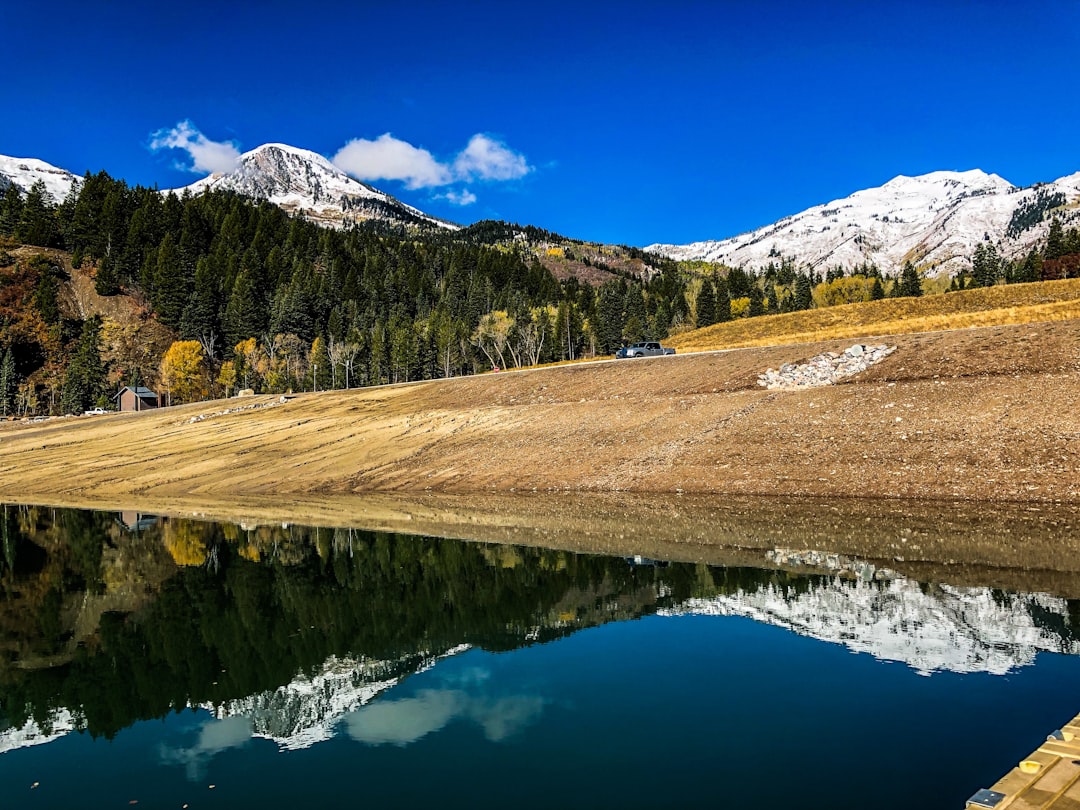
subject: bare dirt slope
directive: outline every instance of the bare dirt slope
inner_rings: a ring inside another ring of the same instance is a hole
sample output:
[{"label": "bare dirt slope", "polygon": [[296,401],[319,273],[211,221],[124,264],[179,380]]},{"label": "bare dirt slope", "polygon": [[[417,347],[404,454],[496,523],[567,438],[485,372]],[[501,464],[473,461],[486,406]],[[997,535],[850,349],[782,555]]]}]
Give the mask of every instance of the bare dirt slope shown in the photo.
[{"label": "bare dirt slope", "polygon": [[841,385],[798,391],[763,391],[755,380],[764,369],[851,345],[852,340],[629,361],[613,361],[383,388],[301,395],[283,402],[273,396],[184,406],[158,412],[70,418],[36,424],[9,423],[0,428],[0,498],[50,504],[208,501],[242,497],[279,499],[367,492],[628,491],[1080,502],[1080,320],[867,339],[899,346],[888,360]]}]

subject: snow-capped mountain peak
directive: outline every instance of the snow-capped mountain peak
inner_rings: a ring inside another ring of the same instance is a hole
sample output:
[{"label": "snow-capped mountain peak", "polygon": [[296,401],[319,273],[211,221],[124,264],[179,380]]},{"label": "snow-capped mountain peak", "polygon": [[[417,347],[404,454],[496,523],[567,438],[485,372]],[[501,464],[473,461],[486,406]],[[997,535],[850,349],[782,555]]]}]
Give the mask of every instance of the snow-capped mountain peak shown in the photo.
[{"label": "snow-capped mountain peak", "polygon": [[1020,189],[996,174],[974,169],[965,171],[939,171],[912,177],[900,175],[878,187],[857,191],[847,197],[816,206],[753,231],[722,240],[711,240],[684,245],[654,244],[645,249],[677,259],[702,260],[755,268],[781,257],[794,257],[799,266],[822,270],[837,266],[850,270],[869,261],[887,273],[895,273],[909,260],[935,274],[954,274],[970,267],[970,258],[976,245],[990,240],[1004,257],[1020,256],[1045,237],[1052,213],[1069,225],[1080,221],[1080,172],[1053,182]]},{"label": "snow-capped mountain peak", "polygon": [[175,192],[180,193],[187,191],[197,194],[212,190],[227,190],[255,198],[268,200],[287,211],[326,225],[338,227],[368,219],[376,219],[405,224],[431,224],[448,228],[457,227],[405,204],[365,183],[355,180],[318,153],[280,143],[267,143],[241,155],[234,170],[227,173],[215,173]]},{"label": "snow-capped mountain peak", "polygon": [[38,159],[30,158],[17,158],[0,155],[0,191],[13,183],[25,193],[39,180],[44,182],[46,188],[54,203],[61,203],[73,188],[81,184],[81,179],[72,173]]}]

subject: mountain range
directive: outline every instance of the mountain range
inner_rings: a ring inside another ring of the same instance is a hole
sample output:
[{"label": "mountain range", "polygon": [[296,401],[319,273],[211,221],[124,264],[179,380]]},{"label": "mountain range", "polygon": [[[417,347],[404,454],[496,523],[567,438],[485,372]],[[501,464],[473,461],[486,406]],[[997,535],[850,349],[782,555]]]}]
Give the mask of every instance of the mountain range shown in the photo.
[{"label": "mountain range", "polygon": [[[1000,177],[978,170],[940,171],[914,177],[899,176],[879,187],[862,190],[737,236],[682,245],[655,243],[644,249],[677,260],[700,260],[754,268],[791,256],[799,267],[823,270],[839,266],[848,270],[870,262],[888,274],[897,272],[908,260],[930,275],[953,275],[970,268],[973,251],[979,243],[992,243],[1003,258],[1019,257],[1045,238],[1054,215],[1066,226],[1080,224],[1080,172],[1049,182],[1021,189]],[[351,177],[318,153],[272,142],[242,154],[231,172],[212,174],[173,193],[200,193],[210,190],[227,190],[276,204],[289,213],[335,228],[372,220],[398,225],[416,225],[455,229],[459,226],[428,214]],[[0,190],[13,183],[27,191],[36,180],[43,180],[51,196],[59,203],[81,178],[37,159],[0,157]]]},{"label": "mountain range", "polygon": [[785,257],[794,257],[798,266],[823,270],[839,266],[848,270],[868,262],[891,274],[909,261],[933,275],[954,274],[970,268],[973,249],[983,241],[994,245],[1000,255],[1007,258],[1023,255],[1046,236],[1053,214],[1065,224],[1080,224],[1080,173],[1022,189],[995,175],[972,169],[964,172],[940,171],[914,177],[899,176],[880,187],[858,191],[845,198],[818,205],[764,227],[726,239],[695,242],[687,245],[653,244],[644,249],[678,260],[698,260],[755,268]]}]

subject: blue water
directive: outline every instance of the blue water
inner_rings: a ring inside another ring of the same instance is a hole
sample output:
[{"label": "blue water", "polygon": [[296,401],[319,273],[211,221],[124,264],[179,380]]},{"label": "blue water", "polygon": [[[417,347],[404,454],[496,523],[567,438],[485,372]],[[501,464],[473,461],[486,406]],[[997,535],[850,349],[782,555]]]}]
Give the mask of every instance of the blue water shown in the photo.
[{"label": "blue water", "polygon": [[739,617],[653,616],[581,630],[560,640],[497,654],[474,649],[443,658],[337,722],[334,738],[291,752],[266,739],[252,739],[243,717],[220,721],[201,709],[136,723],[109,740],[78,733],[0,755],[0,794],[3,808],[140,807],[168,808],[309,807],[641,807],[959,808],[976,788],[989,785],[1080,709],[1080,658],[1046,653],[1008,675],[936,673],[922,676],[910,668]]}]

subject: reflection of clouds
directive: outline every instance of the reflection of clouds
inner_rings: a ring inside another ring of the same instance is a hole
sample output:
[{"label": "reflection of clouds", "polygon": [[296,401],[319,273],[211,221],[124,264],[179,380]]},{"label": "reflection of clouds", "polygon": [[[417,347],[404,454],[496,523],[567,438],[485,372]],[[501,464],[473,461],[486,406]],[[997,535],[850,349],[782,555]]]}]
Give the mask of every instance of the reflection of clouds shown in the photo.
[{"label": "reflection of clouds", "polygon": [[478,686],[488,681],[491,677],[491,671],[485,668],[477,666],[462,668],[459,672],[449,674],[443,679],[446,683],[464,688],[471,686]]},{"label": "reflection of clouds", "polygon": [[534,721],[542,711],[545,701],[540,696],[512,696],[500,698],[474,697],[461,690],[421,690],[415,697],[369,705],[349,714],[345,719],[347,733],[358,741],[374,745],[389,744],[404,746],[441,729],[454,719],[467,719],[479,724],[488,740],[498,742],[518,732]]},{"label": "reflection of clouds", "polygon": [[227,749],[241,746],[251,739],[252,731],[251,721],[248,717],[238,716],[219,720],[210,720],[201,727],[196,743],[188,748],[172,748],[162,745],[161,752],[162,762],[168,764],[184,764],[189,781],[202,778],[206,763],[216,754]]}]

